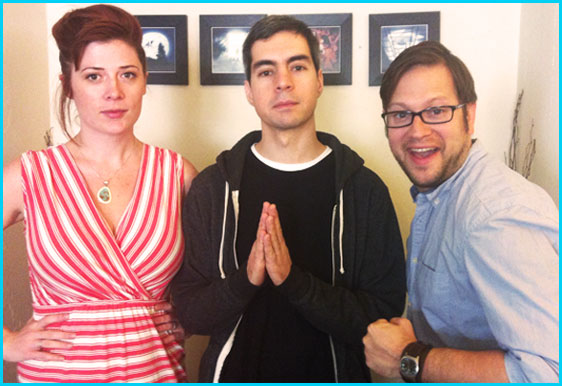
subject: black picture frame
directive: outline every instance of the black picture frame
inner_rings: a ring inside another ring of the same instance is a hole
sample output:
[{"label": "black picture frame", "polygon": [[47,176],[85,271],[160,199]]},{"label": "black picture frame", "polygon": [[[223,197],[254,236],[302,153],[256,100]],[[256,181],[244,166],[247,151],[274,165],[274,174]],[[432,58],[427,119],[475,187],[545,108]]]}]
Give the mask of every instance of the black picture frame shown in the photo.
[{"label": "black picture frame", "polygon": [[306,23],[312,30],[319,41],[320,47],[320,59],[325,85],[352,85],[352,13],[338,13],[336,14],[307,14],[291,15]]},{"label": "black picture frame", "polygon": [[246,36],[253,24],[265,16],[265,14],[248,14],[244,15],[200,15],[200,79],[201,85],[244,85],[245,75],[242,60],[242,44]]},{"label": "black picture frame", "polygon": [[440,37],[440,12],[421,12],[413,13],[373,14],[369,15],[369,86],[380,86],[385,70],[388,66],[397,55],[405,49],[422,41],[430,40],[439,41]]},{"label": "black picture frame", "polygon": [[148,84],[183,85],[188,85],[188,61],[187,38],[187,15],[136,15],[139,21],[143,30],[143,47],[147,56]]}]

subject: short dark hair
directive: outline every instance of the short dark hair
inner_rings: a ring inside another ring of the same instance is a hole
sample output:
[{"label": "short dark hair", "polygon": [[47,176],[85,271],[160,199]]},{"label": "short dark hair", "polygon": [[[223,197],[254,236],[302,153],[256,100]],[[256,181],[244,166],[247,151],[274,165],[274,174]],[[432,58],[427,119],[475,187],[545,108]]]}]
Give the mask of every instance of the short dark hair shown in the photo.
[{"label": "short dark hair", "polygon": [[404,74],[416,66],[427,66],[441,64],[445,65],[451,73],[459,103],[471,103],[477,100],[473,79],[466,65],[456,56],[451,53],[445,46],[438,42],[434,41],[424,41],[403,51],[391,64],[383,76],[380,91],[384,112],[386,110],[400,80]]},{"label": "short dark hair", "polygon": [[245,69],[246,79],[250,82],[251,72],[252,56],[251,51],[253,44],[257,41],[267,39],[279,32],[286,31],[293,32],[304,37],[309,47],[312,59],[316,72],[320,69],[319,60],[319,44],[317,39],[311,30],[305,23],[293,17],[285,15],[269,15],[261,19],[253,25],[244,42],[243,47],[243,61]]}]

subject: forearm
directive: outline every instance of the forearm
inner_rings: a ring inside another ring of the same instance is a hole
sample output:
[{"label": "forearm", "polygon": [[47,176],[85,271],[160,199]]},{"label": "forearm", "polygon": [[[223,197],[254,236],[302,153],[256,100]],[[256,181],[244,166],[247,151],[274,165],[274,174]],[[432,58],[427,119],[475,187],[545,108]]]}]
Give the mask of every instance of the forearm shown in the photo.
[{"label": "forearm", "polygon": [[172,292],[177,315],[184,328],[190,333],[205,335],[209,335],[223,328],[237,319],[253,296],[258,288],[253,286],[248,282],[245,265],[238,271],[228,274],[225,279],[215,278],[208,279],[200,277],[192,268],[184,267],[176,277],[172,287]]},{"label": "forearm", "polygon": [[401,290],[394,293],[387,291],[383,297],[362,289],[352,290],[339,285],[333,286],[294,266],[293,266],[287,281],[279,288],[299,310],[307,320],[317,328],[332,335],[336,340],[356,345],[361,345],[361,340],[365,333],[368,325],[371,321],[382,317],[386,318],[401,315],[404,305],[404,294]]},{"label": "forearm", "polygon": [[470,351],[445,348],[433,348],[429,353],[426,359],[423,370],[422,377],[422,382],[509,382],[505,367],[504,356],[504,352],[499,350],[481,351]]},{"label": "forearm", "polygon": [[[172,294],[178,318],[188,333],[210,335],[226,327],[237,319],[255,292],[248,280],[245,265],[236,269],[232,264],[218,265],[222,246],[221,242],[222,216],[215,216],[213,206],[222,204],[223,194],[218,194],[219,189],[214,187],[209,181],[209,172],[204,172],[194,180],[183,208],[183,230],[186,246],[183,265],[172,283]],[[230,264],[234,259],[228,251],[226,259]]]},{"label": "forearm", "polygon": [[3,169],[3,230],[16,223],[23,220],[23,194],[21,189],[17,188],[21,186],[21,169],[20,160],[16,159],[9,164]]},{"label": "forearm", "polygon": [[7,344],[9,343],[10,339],[10,337],[12,333],[9,329],[4,326],[3,327],[3,359],[6,360],[7,360],[6,356],[8,351],[7,348]]}]

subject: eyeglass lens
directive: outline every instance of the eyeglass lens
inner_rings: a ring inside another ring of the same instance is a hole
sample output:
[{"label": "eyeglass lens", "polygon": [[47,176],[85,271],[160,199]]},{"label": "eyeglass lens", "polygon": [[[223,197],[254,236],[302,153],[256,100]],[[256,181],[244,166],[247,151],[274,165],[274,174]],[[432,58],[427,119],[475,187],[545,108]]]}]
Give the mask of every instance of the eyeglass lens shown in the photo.
[{"label": "eyeglass lens", "polygon": [[385,114],[384,118],[387,126],[391,128],[396,127],[403,127],[411,125],[416,114],[420,116],[423,122],[431,124],[436,124],[449,122],[452,118],[455,110],[458,106],[437,106],[428,108],[419,112],[403,111],[390,112]]}]

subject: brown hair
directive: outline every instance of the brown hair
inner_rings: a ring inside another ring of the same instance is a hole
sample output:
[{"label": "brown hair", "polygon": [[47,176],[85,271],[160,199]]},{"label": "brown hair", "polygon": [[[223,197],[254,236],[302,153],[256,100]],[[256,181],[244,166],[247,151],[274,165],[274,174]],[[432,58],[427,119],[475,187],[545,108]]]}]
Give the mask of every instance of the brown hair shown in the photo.
[{"label": "brown hair", "polygon": [[382,100],[383,110],[386,111],[388,105],[402,76],[412,68],[419,65],[426,66],[440,64],[445,65],[449,70],[452,76],[456,93],[460,103],[471,103],[477,100],[473,79],[467,67],[459,58],[454,55],[444,46],[440,43],[435,41],[425,41],[409,48],[403,51],[390,65],[383,77],[380,90],[380,96]]},{"label": "brown hair", "polygon": [[75,70],[79,68],[80,63],[86,48],[90,43],[99,41],[103,42],[116,39],[125,42],[135,50],[142,65],[143,72],[146,72],[146,58],[142,43],[142,30],[138,21],[135,17],[122,9],[111,5],[99,4],[67,12],[52,28],[52,33],[59,49],[59,59],[62,75],[61,79],[62,87],[62,94],[59,98],[58,107],[59,121],[66,136],[70,138],[67,128],[67,119],[70,123],[69,112],[72,93],[70,79],[73,65]]},{"label": "brown hair", "polygon": [[243,60],[246,78],[250,83],[251,73],[251,68],[252,58],[251,49],[254,43],[258,40],[264,40],[269,38],[279,32],[286,31],[293,32],[304,37],[309,47],[312,59],[316,72],[320,70],[319,49],[319,44],[317,39],[305,23],[293,17],[285,15],[270,15],[261,19],[253,25],[244,42],[243,47]]}]

